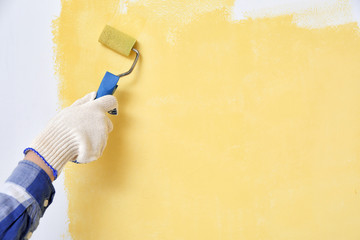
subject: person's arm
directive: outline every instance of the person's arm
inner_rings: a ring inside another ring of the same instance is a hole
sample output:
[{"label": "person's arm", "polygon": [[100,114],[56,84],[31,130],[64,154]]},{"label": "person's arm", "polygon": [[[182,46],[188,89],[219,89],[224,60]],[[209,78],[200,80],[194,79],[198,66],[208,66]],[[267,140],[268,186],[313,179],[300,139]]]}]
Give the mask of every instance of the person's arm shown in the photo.
[{"label": "person's arm", "polygon": [[86,163],[95,160],[101,156],[107,141],[108,133],[112,131],[113,126],[110,120],[107,116],[107,112],[117,108],[117,102],[115,97],[111,96],[105,96],[95,100],[96,93],[93,92],[80,99],[69,107],[62,110],[49,122],[48,126],[44,129],[24,152],[25,156],[23,161],[21,161],[7,180],[0,188],[0,239],[27,239],[31,237],[33,231],[37,228],[40,219],[43,215],[45,211],[52,202],[55,192],[52,183],[61,172],[67,162],[72,161],[79,163]]},{"label": "person's arm", "polygon": [[36,228],[38,226],[39,220],[43,215],[45,211],[52,201],[55,193],[51,180],[45,171],[33,162],[25,160],[21,161],[7,180],[0,188],[0,239],[6,240],[29,239]]},{"label": "person's arm", "polygon": [[51,180],[52,182],[55,179],[53,173],[51,169],[36,153],[32,151],[28,151],[25,156],[24,159],[32,162],[39,166],[40,168],[44,170]]}]

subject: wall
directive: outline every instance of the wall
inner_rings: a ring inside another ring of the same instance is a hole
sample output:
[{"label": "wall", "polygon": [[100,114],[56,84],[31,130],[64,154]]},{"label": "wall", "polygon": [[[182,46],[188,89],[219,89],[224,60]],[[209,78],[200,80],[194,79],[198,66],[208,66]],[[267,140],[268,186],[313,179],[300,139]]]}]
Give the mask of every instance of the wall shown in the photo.
[{"label": "wall", "polygon": [[[93,239],[341,239],[358,239],[359,215],[359,105],[358,93],[359,87],[359,4],[355,1],[261,1],[112,1],[63,1],[61,14],[59,2],[36,2],[4,1],[0,2],[0,25],[5,37],[0,39],[0,77],[4,86],[17,91],[2,92],[0,110],[7,116],[1,118],[4,149],[0,179],[4,181],[22,155],[21,151],[41,129],[55,112],[88,92],[96,89],[105,71],[119,72],[131,64],[131,60],[113,53],[96,42],[104,25],[109,24],[137,37],[141,60],[134,73],[122,81],[116,94],[121,106],[119,117],[112,117],[115,127],[104,155],[99,161],[84,166],[68,165],[65,171],[69,206],[63,189],[63,177],[56,181],[57,197],[34,235],[34,239]],[[59,15],[54,30],[56,51],[55,78],[54,71],[51,21]],[[69,207],[69,233],[65,210]]]}]

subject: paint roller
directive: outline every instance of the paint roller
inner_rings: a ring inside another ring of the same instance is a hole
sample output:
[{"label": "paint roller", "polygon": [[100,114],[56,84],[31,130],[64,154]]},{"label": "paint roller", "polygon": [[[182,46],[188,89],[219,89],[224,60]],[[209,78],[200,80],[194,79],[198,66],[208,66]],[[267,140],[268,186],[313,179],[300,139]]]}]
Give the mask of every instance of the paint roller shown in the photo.
[{"label": "paint roller", "polygon": [[[135,42],[136,44],[136,39],[108,25],[106,25],[101,34],[98,41],[105,46],[122,55],[129,56],[132,51],[136,53],[136,56],[132,65],[129,70],[123,73],[119,74],[114,74],[107,71],[104,76],[97,91],[96,99],[106,95],[112,95],[116,90],[118,86],[117,84],[120,78],[129,75],[133,70],[138,60],[140,55],[138,50],[134,48]],[[111,114],[117,114],[115,109],[109,112]]]}]

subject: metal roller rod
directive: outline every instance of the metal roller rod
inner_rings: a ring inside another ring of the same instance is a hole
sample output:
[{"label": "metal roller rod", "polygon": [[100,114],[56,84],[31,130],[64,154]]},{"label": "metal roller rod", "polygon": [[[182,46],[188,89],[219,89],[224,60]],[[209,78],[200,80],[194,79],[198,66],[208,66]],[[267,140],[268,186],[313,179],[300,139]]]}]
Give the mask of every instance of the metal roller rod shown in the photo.
[{"label": "metal roller rod", "polygon": [[136,54],[136,57],[131,67],[127,72],[117,75],[119,78],[130,74],[133,70],[138,60],[139,56],[140,55],[138,50],[134,48],[132,48],[132,52],[133,50]]}]

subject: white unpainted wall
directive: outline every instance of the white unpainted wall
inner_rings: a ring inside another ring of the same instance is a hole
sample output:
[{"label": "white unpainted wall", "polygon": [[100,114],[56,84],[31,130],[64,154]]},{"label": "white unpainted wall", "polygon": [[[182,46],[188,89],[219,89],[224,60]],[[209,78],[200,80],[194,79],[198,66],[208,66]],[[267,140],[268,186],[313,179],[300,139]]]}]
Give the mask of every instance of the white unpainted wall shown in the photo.
[{"label": "white unpainted wall", "polygon": [[312,28],[320,28],[339,25],[353,22],[357,22],[360,27],[360,0],[275,0],[271,1],[265,0],[255,0],[251,1],[245,0],[235,0],[235,1],[232,11],[232,20],[237,21],[253,18],[273,17],[283,15],[293,15],[293,20],[299,27]]},{"label": "white unpainted wall", "polygon": [[[0,149],[1,153],[0,162],[0,183],[5,181],[19,161],[23,159],[22,151],[42,129],[59,108],[58,95],[58,81],[54,73],[54,59],[52,37],[52,20],[59,16],[61,7],[60,1],[37,0],[31,1],[9,0],[0,0],[0,27],[1,31],[0,42],[0,110],[1,114],[0,123]],[[53,203],[41,220],[38,229],[34,233],[32,239],[71,239],[68,235],[67,202],[64,186],[64,178],[63,174],[54,183],[57,192]]]}]

